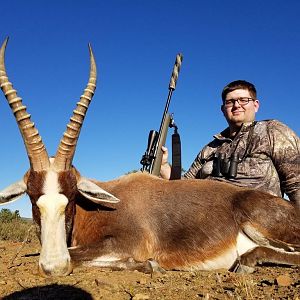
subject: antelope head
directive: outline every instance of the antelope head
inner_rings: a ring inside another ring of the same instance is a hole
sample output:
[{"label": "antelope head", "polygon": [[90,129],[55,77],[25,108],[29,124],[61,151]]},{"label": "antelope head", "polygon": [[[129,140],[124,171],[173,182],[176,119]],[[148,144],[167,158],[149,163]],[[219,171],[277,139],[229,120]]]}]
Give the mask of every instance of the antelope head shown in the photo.
[{"label": "antelope head", "polygon": [[42,275],[66,275],[72,273],[72,265],[66,242],[71,239],[73,218],[75,213],[75,201],[79,193],[89,200],[97,203],[102,202],[118,202],[119,200],[84,177],[72,166],[72,162],[81,128],[88,108],[95,91],[97,71],[94,56],[89,44],[90,60],[90,73],[88,83],[75,108],[58,147],[55,157],[49,157],[41,137],[31,118],[17,93],[12,84],[8,79],[4,63],[5,51],[8,40],[7,38],[0,49],[0,86],[14,115],[24,142],[30,164],[30,168],[21,180],[0,191],[0,204],[14,201],[27,192],[32,204],[33,219],[37,227],[41,245],[41,249],[39,261],[39,270]]}]

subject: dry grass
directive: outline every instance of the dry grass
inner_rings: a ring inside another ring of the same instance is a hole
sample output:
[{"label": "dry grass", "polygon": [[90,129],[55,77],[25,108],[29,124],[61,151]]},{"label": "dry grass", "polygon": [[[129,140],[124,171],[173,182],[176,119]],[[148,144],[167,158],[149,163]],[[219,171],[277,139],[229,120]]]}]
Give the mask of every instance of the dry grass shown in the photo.
[{"label": "dry grass", "polygon": [[32,222],[30,221],[20,219],[18,220],[14,220],[10,222],[0,222],[0,240],[8,240],[16,242],[22,242],[27,236],[28,235],[28,231],[32,224]]},{"label": "dry grass", "polygon": [[249,276],[247,277],[243,275],[242,275],[238,277],[237,276],[235,284],[237,288],[238,294],[242,297],[239,299],[247,299],[252,300],[250,299],[255,299],[254,294],[255,296],[255,291],[254,291],[256,284]]}]

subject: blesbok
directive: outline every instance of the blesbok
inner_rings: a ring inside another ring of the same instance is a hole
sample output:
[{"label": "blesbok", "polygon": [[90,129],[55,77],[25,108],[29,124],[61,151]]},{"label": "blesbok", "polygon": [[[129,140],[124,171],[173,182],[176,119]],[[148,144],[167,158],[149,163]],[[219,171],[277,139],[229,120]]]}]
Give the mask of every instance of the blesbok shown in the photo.
[{"label": "blesbok", "polygon": [[221,268],[240,270],[245,266],[252,267],[259,263],[267,262],[290,265],[300,265],[300,218],[300,214],[290,202],[256,190],[244,189],[220,182],[205,180],[190,180],[168,181],[143,173],[130,174],[108,182],[100,182],[84,178],[72,165],[72,161],[81,127],[88,107],[96,87],[96,67],[93,54],[90,47],[90,74],[88,84],[75,109],[54,158],[49,158],[44,144],[21,99],[8,79],[5,68],[4,59],[7,39],[0,49],[0,80],[1,88],[14,114],[25,144],[30,164],[30,168],[21,180],[0,192],[0,203],[10,202],[27,193],[31,200],[33,217],[38,229],[41,245],[39,268],[42,275],[66,275],[72,272],[72,261],[82,262],[95,266],[115,268],[136,269],[147,272],[156,267],[171,270],[211,270]]}]

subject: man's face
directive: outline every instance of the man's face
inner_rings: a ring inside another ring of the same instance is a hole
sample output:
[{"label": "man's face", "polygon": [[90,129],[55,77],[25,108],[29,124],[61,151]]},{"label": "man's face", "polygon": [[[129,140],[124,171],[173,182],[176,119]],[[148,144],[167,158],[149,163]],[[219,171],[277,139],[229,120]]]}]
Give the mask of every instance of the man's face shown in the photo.
[{"label": "man's face", "polygon": [[[259,101],[251,96],[247,89],[236,89],[226,95],[225,102],[229,102],[226,104],[224,103],[221,107],[221,109],[229,125],[229,126],[240,127],[243,123],[247,123],[251,122],[255,120],[255,115],[259,108]],[[243,99],[240,102],[236,101],[232,104],[229,100],[235,100],[241,98],[249,98],[253,99],[246,104],[242,104]]]}]

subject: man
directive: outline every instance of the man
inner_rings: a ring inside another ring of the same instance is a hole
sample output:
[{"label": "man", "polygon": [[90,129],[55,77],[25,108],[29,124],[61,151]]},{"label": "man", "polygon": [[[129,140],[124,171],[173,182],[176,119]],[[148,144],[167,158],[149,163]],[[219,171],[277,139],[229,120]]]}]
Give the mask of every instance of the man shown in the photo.
[{"label": "man", "polygon": [[[221,109],[227,121],[229,127],[220,133],[214,136],[214,140],[204,147],[197,156],[190,168],[183,177],[187,179],[195,178],[204,179],[210,179],[228,182],[243,187],[248,187],[262,190],[274,195],[282,197],[285,193],[293,203],[300,209],[300,139],[291,129],[277,120],[255,121],[255,115],[259,108],[259,101],[256,96],[256,90],[254,85],[244,80],[238,80],[230,83],[222,90],[222,99],[223,103]],[[163,147],[164,152],[161,169],[161,176],[166,179],[170,179],[170,166],[167,161],[168,156],[168,152],[167,148]]]}]

